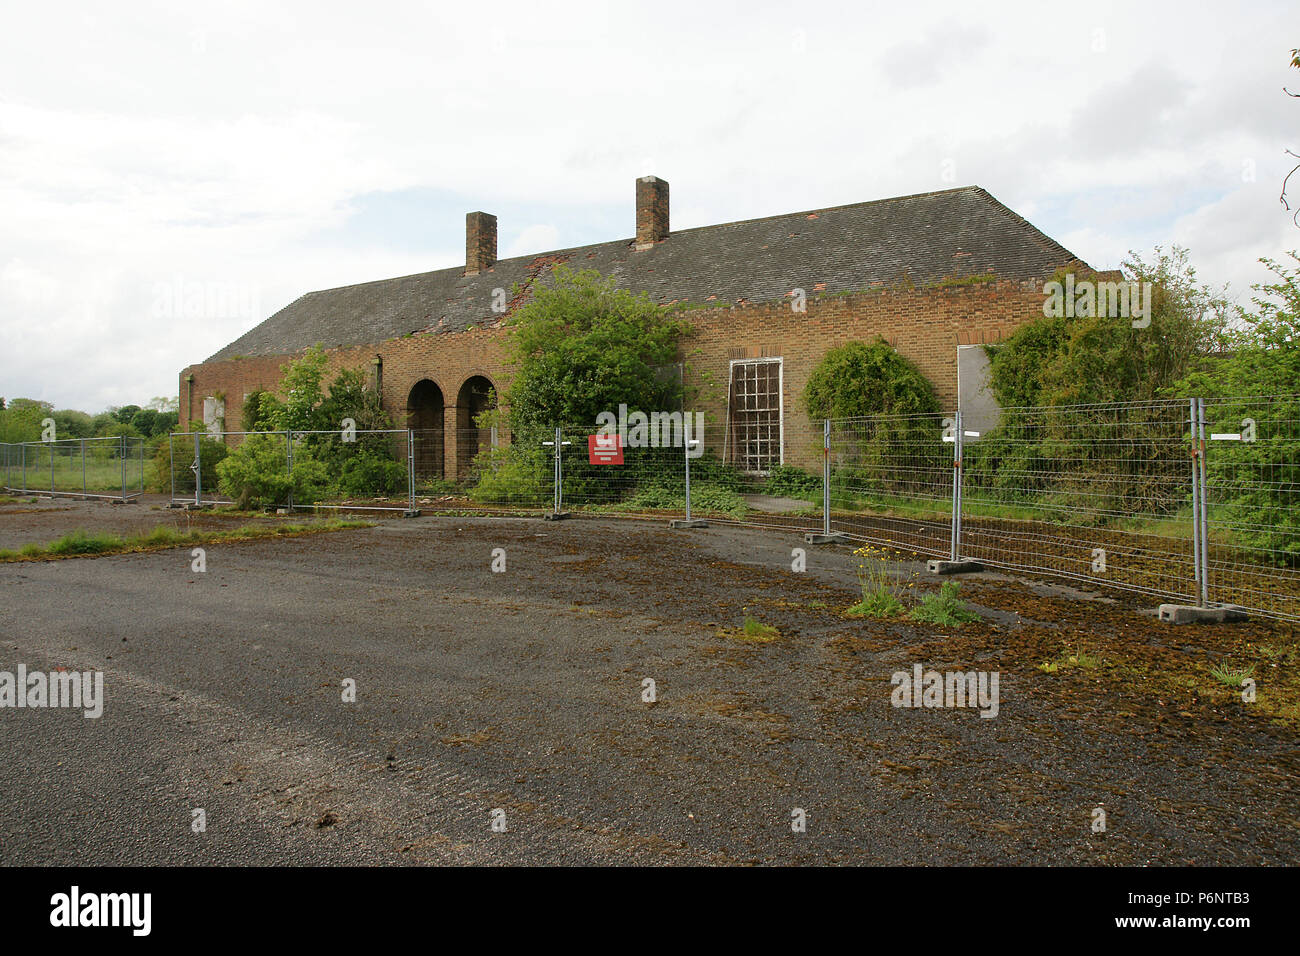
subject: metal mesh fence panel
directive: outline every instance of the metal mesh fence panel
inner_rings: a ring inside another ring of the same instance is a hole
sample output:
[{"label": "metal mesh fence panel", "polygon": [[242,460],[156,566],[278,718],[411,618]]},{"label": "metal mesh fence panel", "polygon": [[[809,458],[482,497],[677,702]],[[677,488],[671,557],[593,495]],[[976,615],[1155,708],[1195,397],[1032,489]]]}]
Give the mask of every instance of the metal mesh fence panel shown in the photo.
[{"label": "metal mesh fence panel", "polygon": [[227,505],[242,509],[316,509],[346,511],[409,511],[413,495],[411,477],[412,437],[406,429],[380,430],[194,433],[173,433],[170,437],[172,503],[200,506]]},{"label": "metal mesh fence panel", "polygon": [[953,422],[938,415],[914,414],[831,421],[829,437],[829,477],[830,529],[850,538],[924,555],[947,556],[951,550],[954,443],[943,440],[952,437]]},{"label": "metal mesh fence panel", "polygon": [[541,444],[542,438],[535,436],[531,439],[513,435],[508,442],[495,438],[492,429],[466,428],[456,430],[455,442],[458,478],[442,495],[430,494],[432,508],[437,509],[470,509],[488,511],[540,511],[550,508],[554,499],[553,476],[553,450]]},{"label": "metal mesh fence panel", "polygon": [[591,425],[571,425],[560,429],[560,449],[563,509],[633,516],[679,517],[685,514],[685,439],[679,415],[676,430],[669,428],[655,433],[653,446],[639,441],[626,445],[616,436],[610,438]]},{"label": "metal mesh fence panel", "polygon": [[1191,404],[1187,399],[1153,402],[1003,410],[999,425],[986,434],[963,436],[960,556],[990,565],[1055,575],[1190,601],[1198,600],[1193,507],[1194,479]]},{"label": "metal mesh fence panel", "polygon": [[1206,594],[1210,602],[1238,605],[1271,617],[1294,621],[1300,620],[1300,396],[1205,400],[1203,411],[1205,487]]},{"label": "metal mesh fence panel", "polygon": [[4,480],[6,489],[16,492],[121,500],[137,497],[144,492],[144,439],[137,437],[106,437],[7,444],[4,448]]},{"label": "metal mesh fence panel", "polygon": [[[502,438],[491,428],[357,432],[351,441],[336,432],[199,434],[179,433],[170,437],[173,500],[302,508],[456,511],[565,512],[670,518],[683,516],[783,530],[826,531],[897,550],[1091,582],[1194,604],[1229,603],[1272,617],[1300,620],[1300,398],[1176,400],[1003,410],[998,425],[983,435],[963,428],[959,414],[877,416],[824,423],[823,473],[773,465],[766,475],[749,475],[709,454],[690,458],[689,511],[684,427],[600,448],[601,430],[586,424]],[[46,442],[0,448],[7,484],[35,489],[75,484],[74,464]],[[122,465],[121,454],[108,447],[83,455],[87,477]],[[241,444],[232,461],[226,438]]]}]

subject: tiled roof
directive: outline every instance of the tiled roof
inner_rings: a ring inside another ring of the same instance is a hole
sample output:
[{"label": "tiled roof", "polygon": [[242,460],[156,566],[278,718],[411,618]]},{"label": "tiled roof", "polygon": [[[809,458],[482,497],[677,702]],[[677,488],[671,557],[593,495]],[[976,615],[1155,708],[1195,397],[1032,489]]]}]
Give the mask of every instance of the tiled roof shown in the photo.
[{"label": "tiled roof", "polygon": [[657,302],[761,302],[779,299],[798,286],[813,294],[857,291],[909,277],[918,284],[959,276],[993,273],[1000,278],[1021,280],[1045,277],[1077,258],[977,186],[953,189],[672,232],[666,240],[638,251],[632,238],[498,261],[490,270],[466,277],[463,266],[307,293],[212,356],[209,361],[238,356],[290,354],[319,342],[327,347],[376,343],[417,331],[442,332],[500,323],[502,315],[492,310],[493,290],[527,286],[559,262],[597,270],[630,290],[647,292]]}]

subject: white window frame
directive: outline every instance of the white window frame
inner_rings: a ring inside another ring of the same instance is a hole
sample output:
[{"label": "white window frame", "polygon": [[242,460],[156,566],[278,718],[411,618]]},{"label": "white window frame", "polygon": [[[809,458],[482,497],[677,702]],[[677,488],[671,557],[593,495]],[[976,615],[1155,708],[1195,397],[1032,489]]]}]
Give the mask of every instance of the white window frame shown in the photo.
[{"label": "white window frame", "polygon": [[[735,366],[740,365],[776,364],[778,368],[777,406],[778,420],[778,443],[777,466],[784,466],[784,369],[783,356],[731,359],[728,370],[728,388],[726,410],[726,427],[724,433],[724,448],[728,456],[732,455],[732,447],[730,441],[732,402],[732,391],[735,378]],[[746,474],[766,475],[771,472],[757,471]],[[730,464],[738,464],[734,460]]]}]

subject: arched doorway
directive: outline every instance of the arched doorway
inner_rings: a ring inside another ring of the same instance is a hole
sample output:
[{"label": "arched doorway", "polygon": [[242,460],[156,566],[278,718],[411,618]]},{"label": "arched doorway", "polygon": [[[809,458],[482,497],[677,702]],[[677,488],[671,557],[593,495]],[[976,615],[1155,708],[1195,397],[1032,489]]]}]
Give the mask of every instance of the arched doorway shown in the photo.
[{"label": "arched doorway", "polygon": [[432,380],[424,379],[416,383],[410,391],[407,404],[407,426],[414,432],[414,462],[417,481],[441,480],[444,476],[444,399],[441,389]]},{"label": "arched doorway", "polygon": [[458,479],[468,476],[473,461],[481,449],[491,444],[493,437],[491,428],[479,428],[476,423],[478,416],[484,412],[496,407],[496,395],[494,386],[486,377],[479,375],[465,380],[458,393],[456,408],[457,430],[457,448],[456,452]]}]

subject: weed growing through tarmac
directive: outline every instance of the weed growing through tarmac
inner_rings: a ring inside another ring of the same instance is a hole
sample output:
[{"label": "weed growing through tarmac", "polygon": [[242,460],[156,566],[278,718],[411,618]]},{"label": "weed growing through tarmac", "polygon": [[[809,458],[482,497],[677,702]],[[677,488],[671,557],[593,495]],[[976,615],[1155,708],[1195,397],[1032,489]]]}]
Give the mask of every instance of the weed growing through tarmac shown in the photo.
[{"label": "weed growing through tarmac", "polygon": [[960,584],[955,581],[948,581],[943,583],[937,593],[928,594],[921,598],[920,604],[910,612],[910,617],[915,620],[950,627],[959,627],[964,623],[980,620],[980,615],[973,611],[960,596]]},{"label": "weed growing through tarmac", "polygon": [[1210,669],[1210,674],[1224,686],[1234,689],[1240,688],[1247,679],[1255,677],[1255,664],[1239,667],[1234,667],[1224,663]]},{"label": "weed growing through tarmac", "polygon": [[1044,673],[1051,674],[1070,668],[1095,669],[1102,663],[1101,656],[1086,652],[1080,648],[1073,653],[1064,650],[1055,660],[1041,662],[1036,668]]},{"label": "weed growing through tarmac", "polygon": [[83,530],[76,530],[46,545],[28,544],[18,550],[0,549],[0,562],[35,560],[150,551],[186,545],[198,545],[272,537],[292,537],[332,531],[373,526],[373,522],[337,519],[313,524],[248,525],[229,531],[179,531],[162,525],[143,534],[125,537],[107,533],[90,533]]},{"label": "weed growing through tarmac", "polygon": [[768,643],[778,638],[781,634],[776,627],[762,623],[750,614],[746,607],[743,622],[741,629],[723,629],[721,633],[725,636],[758,643]]},{"label": "weed growing through tarmac", "polygon": [[890,568],[891,561],[896,561],[896,556],[887,549],[865,546],[852,552],[857,560],[856,571],[863,599],[848,609],[846,614],[857,617],[886,618],[896,616],[905,610],[904,598],[915,582],[910,580],[905,583],[893,574]]}]

